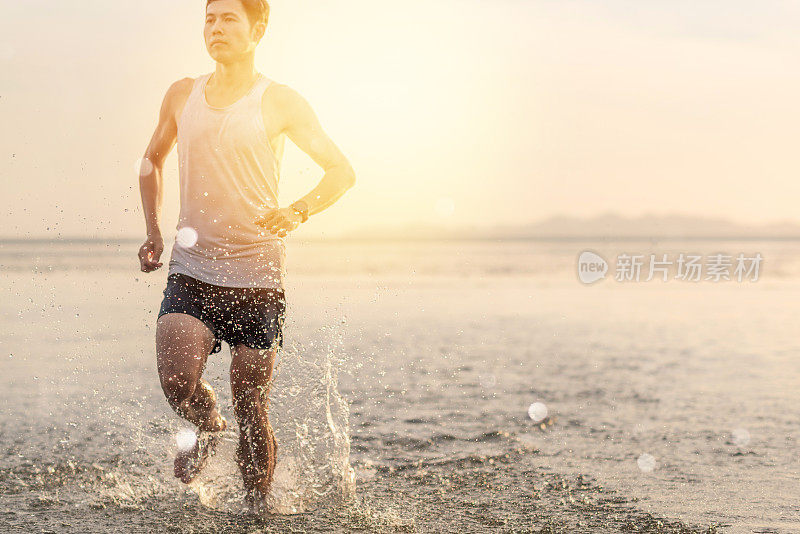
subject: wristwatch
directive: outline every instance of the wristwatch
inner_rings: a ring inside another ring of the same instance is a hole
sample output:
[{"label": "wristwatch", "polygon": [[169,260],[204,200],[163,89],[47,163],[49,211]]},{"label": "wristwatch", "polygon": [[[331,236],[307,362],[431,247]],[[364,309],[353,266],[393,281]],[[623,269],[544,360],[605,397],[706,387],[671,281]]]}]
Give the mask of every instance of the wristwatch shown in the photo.
[{"label": "wristwatch", "polygon": [[305,223],[309,217],[309,208],[306,202],[299,200],[291,205],[291,207],[295,213],[301,215],[302,219],[301,223]]}]

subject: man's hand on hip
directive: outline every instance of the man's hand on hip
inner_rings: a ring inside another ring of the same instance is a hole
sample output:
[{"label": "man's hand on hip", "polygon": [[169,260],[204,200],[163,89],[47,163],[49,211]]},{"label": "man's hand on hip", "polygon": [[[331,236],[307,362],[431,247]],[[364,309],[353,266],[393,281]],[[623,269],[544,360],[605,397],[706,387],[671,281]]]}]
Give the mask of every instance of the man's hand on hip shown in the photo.
[{"label": "man's hand on hip", "polygon": [[277,208],[270,209],[263,215],[257,217],[255,221],[256,225],[266,229],[279,237],[285,237],[291,231],[297,228],[302,221],[302,216],[296,212],[292,207],[285,208]]}]

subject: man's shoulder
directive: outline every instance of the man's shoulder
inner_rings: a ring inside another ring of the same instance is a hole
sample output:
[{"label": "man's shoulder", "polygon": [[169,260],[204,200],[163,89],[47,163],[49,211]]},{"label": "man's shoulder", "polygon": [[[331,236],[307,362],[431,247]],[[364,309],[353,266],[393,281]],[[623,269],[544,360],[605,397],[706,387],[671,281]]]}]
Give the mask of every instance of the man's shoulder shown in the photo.
[{"label": "man's shoulder", "polygon": [[177,97],[187,95],[191,91],[194,84],[196,78],[187,77],[179,80],[173,83],[169,88],[167,92],[167,96],[172,97]]},{"label": "man's shoulder", "polygon": [[271,80],[264,93],[263,97],[265,101],[268,100],[277,104],[279,104],[283,107],[291,104],[302,98],[296,90],[287,84]]},{"label": "man's shoulder", "polygon": [[183,107],[189,96],[192,90],[195,80],[196,79],[188,77],[179,80],[171,84],[166,93],[164,99],[163,109],[169,110],[172,115],[177,119],[177,115]]},{"label": "man's shoulder", "polygon": [[267,87],[262,98],[262,109],[268,121],[280,125],[279,130],[282,130],[298,119],[301,114],[302,106],[305,101],[301,95],[293,88],[287,84],[272,80]]}]

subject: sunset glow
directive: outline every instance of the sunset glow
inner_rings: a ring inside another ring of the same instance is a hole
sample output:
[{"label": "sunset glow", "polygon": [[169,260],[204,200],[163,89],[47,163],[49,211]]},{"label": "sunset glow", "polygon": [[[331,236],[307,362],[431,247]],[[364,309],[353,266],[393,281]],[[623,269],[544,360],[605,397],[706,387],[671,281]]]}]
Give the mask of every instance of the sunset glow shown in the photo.
[{"label": "sunset glow", "polygon": [[[673,212],[723,217],[749,224],[797,218],[794,199],[799,195],[798,164],[791,148],[800,112],[793,104],[800,77],[793,65],[798,38],[793,29],[800,18],[798,7],[776,2],[753,12],[741,2],[725,3],[724,16],[715,8],[697,8],[680,18],[665,4],[649,3],[631,11],[620,1],[593,3],[438,1],[394,5],[365,1],[296,3],[274,0],[267,34],[257,54],[256,67],[267,76],[293,87],[311,103],[325,128],[350,159],[359,183],[338,208],[320,214],[297,235],[335,235],[368,228],[435,223],[443,219],[462,227],[525,224],[556,215],[588,216],[612,211],[624,215]],[[0,84],[0,106],[12,127],[1,133],[5,154],[0,160],[3,194],[13,200],[0,217],[6,230],[32,236],[87,235],[137,236],[143,231],[133,162],[138,159],[157,119],[157,109],[169,84],[184,76],[195,77],[214,69],[202,40],[203,10],[195,1],[93,2],[90,9],[38,0],[5,6],[17,23],[7,28],[0,58],[5,75]],[[286,142],[280,198],[285,205],[309,191],[321,178],[320,168],[291,144]],[[179,208],[175,154],[166,164],[165,231],[174,233]],[[452,199],[455,210],[441,209],[442,198]],[[97,49],[98,38],[117,45]]]}]

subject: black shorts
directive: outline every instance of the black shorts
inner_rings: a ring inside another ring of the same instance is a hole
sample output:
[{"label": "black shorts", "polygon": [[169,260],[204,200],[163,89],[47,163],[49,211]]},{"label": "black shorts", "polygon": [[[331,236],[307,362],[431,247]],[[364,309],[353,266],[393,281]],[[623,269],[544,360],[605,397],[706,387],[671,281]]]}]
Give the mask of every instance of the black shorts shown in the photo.
[{"label": "black shorts", "polygon": [[241,343],[253,349],[271,349],[276,341],[278,347],[283,348],[283,326],[285,318],[285,297],[283,289],[263,288],[244,288],[224,287],[210,284],[180,273],[172,273],[168,278],[158,317],[168,313],[184,313],[195,317],[200,320],[212,331],[215,338],[215,345],[210,354],[218,352],[222,349],[221,341],[226,341],[231,348]]}]

